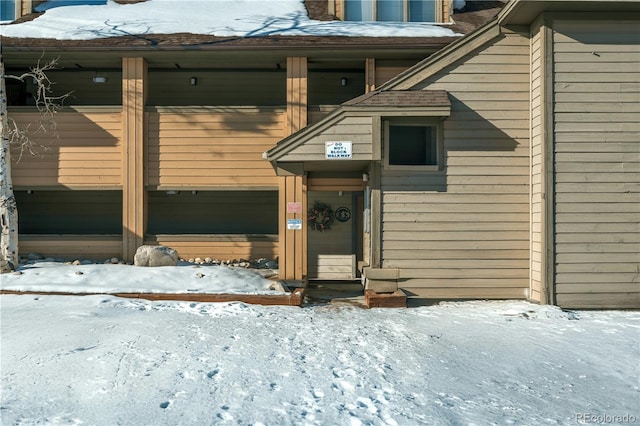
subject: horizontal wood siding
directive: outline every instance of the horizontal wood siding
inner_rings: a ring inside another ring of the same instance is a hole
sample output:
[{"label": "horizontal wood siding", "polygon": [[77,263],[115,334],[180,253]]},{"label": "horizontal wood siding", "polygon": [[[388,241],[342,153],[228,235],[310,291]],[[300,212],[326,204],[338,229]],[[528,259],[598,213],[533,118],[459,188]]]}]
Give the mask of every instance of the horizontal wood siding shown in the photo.
[{"label": "horizontal wood siding", "polygon": [[158,244],[170,247],[178,251],[180,257],[186,260],[199,257],[203,260],[207,257],[220,260],[261,259],[259,258],[274,259],[278,257],[278,242],[277,236],[262,236],[258,237],[234,235],[157,235],[145,237],[145,244]]},{"label": "horizontal wood siding", "polygon": [[482,50],[471,54],[423,82],[413,89],[447,90],[452,103],[451,116],[444,121],[445,164],[442,172],[382,171],[382,267],[399,268],[400,278],[399,286],[416,296],[434,298],[525,298],[529,288],[529,81],[530,59],[529,39],[511,33]]},{"label": "horizontal wood siding", "polygon": [[640,308],[640,149],[640,71],[640,21],[577,21],[554,21],[554,66],[556,70],[554,115],[555,125],[555,272],[556,300],[560,306],[574,308]]},{"label": "horizontal wood siding", "polygon": [[20,158],[20,149],[16,145],[12,151],[12,171],[14,186],[18,188],[28,188],[48,186],[91,187],[118,188],[121,184],[121,131],[122,123],[120,111],[111,109],[101,111],[97,108],[83,110],[58,112],[50,123],[44,123],[49,130],[45,133],[35,131],[37,124],[41,117],[41,113],[16,110],[10,111],[9,115],[23,128],[28,127],[34,131],[31,135],[35,154],[24,152]]},{"label": "horizontal wood siding", "polygon": [[284,162],[297,161],[316,161],[325,160],[325,142],[330,141],[351,141],[353,160],[372,160],[372,139],[373,125],[372,117],[362,116],[349,116],[343,118],[337,123],[327,129],[316,136],[309,139],[302,145],[294,149],[279,160]]},{"label": "horizontal wood siding", "polygon": [[30,253],[37,253],[45,257],[61,258],[67,260],[85,259],[101,261],[115,257],[120,259],[122,254],[122,235],[19,235],[19,251],[22,255],[26,255]]},{"label": "horizontal wood siding", "polygon": [[542,220],[542,197],[543,191],[542,187],[543,141],[544,135],[543,120],[543,88],[542,84],[544,71],[543,62],[542,29],[539,23],[532,28],[531,47],[531,126],[530,171],[531,175],[530,188],[531,219],[530,230],[530,299],[538,302],[542,300],[543,267],[542,262],[543,255],[542,250],[543,225]]},{"label": "horizontal wood siding", "polygon": [[192,186],[199,187],[277,187],[277,182],[275,172],[269,163],[262,159],[262,154],[284,137],[284,111],[280,109],[230,107],[205,109],[201,108],[175,108],[161,109],[148,113],[148,133],[146,155],[148,159],[146,174],[146,185],[159,188]]}]

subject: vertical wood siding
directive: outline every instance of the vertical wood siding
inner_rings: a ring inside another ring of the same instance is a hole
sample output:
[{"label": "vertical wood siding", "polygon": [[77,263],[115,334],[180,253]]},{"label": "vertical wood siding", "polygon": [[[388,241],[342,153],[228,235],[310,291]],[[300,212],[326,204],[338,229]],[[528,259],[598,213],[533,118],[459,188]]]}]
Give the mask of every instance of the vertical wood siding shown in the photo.
[{"label": "vertical wood siding", "polygon": [[445,165],[442,172],[415,172],[383,170],[381,179],[383,203],[382,222],[382,267],[400,269],[400,286],[421,297],[448,298],[525,298],[529,287],[529,149],[530,47],[528,38],[515,34],[507,34],[482,50],[469,55],[419,84],[415,89],[448,90],[453,112],[444,122]]},{"label": "vertical wood siding", "polygon": [[537,25],[532,28],[531,47],[531,128],[530,171],[531,175],[530,188],[530,213],[531,217],[530,230],[530,298],[535,301],[541,301],[542,295],[543,270],[542,265],[542,172],[543,155],[542,144],[544,133],[542,117],[543,113],[543,89],[542,85],[544,68],[543,63],[543,52],[541,30],[541,26]]},{"label": "vertical wood siding", "polygon": [[640,21],[586,21],[580,22],[554,21],[555,103],[554,107],[555,133],[555,180],[556,298],[558,305],[566,307],[640,307],[640,191],[640,125],[638,119],[640,115]]},{"label": "vertical wood siding", "polygon": [[149,126],[148,130],[147,147],[148,166],[146,180],[146,185],[154,187],[180,187],[184,186],[207,187],[232,186],[275,187],[277,183],[276,175],[270,164],[262,159],[262,153],[267,150],[284,136],[284,111],[271,108],[252,108],[231,107],[206,109],[200,108],[167,108],[148,113]]},{"label": "vertical wood siding", "polygon": [[[34,143],[35,156],[26,151],[19,159],[20,153],[16,146],[12,151],[12,174],[15,188],[24,188],[50,186],[93,187],[119,187],[121,183],[121,139],[122,131],[121,112],[110,109],[100,111],[96,108],[73,111],[67,110],[57,113],[54,122],[50,123],[53,127],[46,133],[35,133],[31,136]],[[42,118],[40,113],[14,110],[8,113],[22,128],[26,128],[29,123],[37,123]]]}]

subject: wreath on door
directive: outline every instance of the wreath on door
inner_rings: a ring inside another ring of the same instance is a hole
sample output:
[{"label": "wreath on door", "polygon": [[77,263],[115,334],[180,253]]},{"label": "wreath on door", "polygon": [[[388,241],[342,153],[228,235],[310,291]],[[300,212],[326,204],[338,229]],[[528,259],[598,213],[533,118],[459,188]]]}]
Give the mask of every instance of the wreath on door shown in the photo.
[{"label": "wreath on door", "polygon": [[322,203],[316,202],[311,209],[309,209],[307,218],[309,226],[314,230],[323,232],[329,229],[335,220],[335,216],[333,211],[329,205]]}]

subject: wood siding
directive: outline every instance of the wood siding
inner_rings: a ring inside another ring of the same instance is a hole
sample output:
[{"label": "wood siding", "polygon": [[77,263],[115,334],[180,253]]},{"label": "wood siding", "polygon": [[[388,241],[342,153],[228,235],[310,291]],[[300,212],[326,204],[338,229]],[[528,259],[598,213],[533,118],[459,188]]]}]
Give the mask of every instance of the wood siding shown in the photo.
[{"label": "wood siding", "polygon": [[249,260],[262,258],[273,259],[278,256],[278,245],[277,236],[256,236],[234,235],[156,235],[145,237],[145,244],[158,244],[171,247],[178,251],[180,257],[186,260],[199,257],[203,260],[207,257],[220,260],[239,260],[244,259]]},{"label": "wood siding", "polygon": [[381,171],[382,202],[382,268],[399,268],[399,286],[416,296],[434,298],[525,298],[529,288],[529,149],[530,47],[528,38],[517,34],[506,34],[482,49],[467,55],[450,66],[423,81],[413,89],[447,90],[452,104],[451,116],[444,121],[445,163],[441,172]]},{"label": "wood siding", "polygon": [[87,259],[99,261],[114,258],[120,258],[122,253],[122,235],[116,235],[111,236],[103,235],[20,235],[19,244],[19,251],[24,254],[31,253],[37,253],[46,257],[60,258],[66,260]]},{"label": "wood siding", "polygon": [[568,21],[556,20],[553,24],[553,36],[555,79],[554,83],[555,173],[555,280],[557,304],[564,307],[579,308],[640,308],[640,194],[639,190],[640,176],[640,73],[640,21]]},{"label": "wood siding", "polygon": [[349,141],[353,142],[352,147],[353,160],[372,160],[372,143],[373,121],[372,117],[368,116],[348,116],[340,119],[339,121],[316,136],[309,139],[302,145],[294,149],[279,160],[285,162],[308,161],[314,161],[325,160],[325,142],[330,141]]},{"label": "wood siding", "polygon": [[158,188],[174,188],[187,187],[202,188],[233,187],[278,187],[277,179],[274,171],[270,164],[262,159],[262,153],[271,147],[284,136],[285,115],[284,110],[275,108],[232,107],[224,108],[179,108],[159,108],[147,113],[149,122],[146,154],[148,158],[148,167],[146,173],[146,185]]},{"label": "wood siding", "polygon": [[[16,146],[12,151],[12,169],[14,188],[53,187],[62,186],[84,188],[90,187],[103,188],[119,188],[121,184],[122,121],[120,108],[76,108],[75,110],[67,109],[57,113],[54,120],[49,123],[42,123],[50,129],[45,133],[39,132],[32,133],[31,137],[34,143],[34,155],[25,151],[20,159],[20,150]],[[25,128],[31,123],[30,128],[34,130],[42,115],[32,110],[16,108],[9,111],[10,117],[14,119],[21,128]]]},{"label": "wood siding", "polygon": [[544,130],[543,126],[544,90],[543,84],[544,80],[544,62],[543,31],[542,22],[540,20],[532,26],[531,37],[531,129],[530,170],[531,175],[530,188],[530,275],[530,299],[539,302],[543,301],[543,246],[542,242],[543,234],[543,148]]}]

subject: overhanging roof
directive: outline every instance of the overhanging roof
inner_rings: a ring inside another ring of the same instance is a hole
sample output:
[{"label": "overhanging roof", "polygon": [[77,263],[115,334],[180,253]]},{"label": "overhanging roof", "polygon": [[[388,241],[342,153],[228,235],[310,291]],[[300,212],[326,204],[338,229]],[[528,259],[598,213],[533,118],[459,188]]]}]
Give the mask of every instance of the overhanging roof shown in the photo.
[{"label": "overhanging roof", "polygon": [[275,146],[263,154],[263,158],[275,163],[311,139],[322,135],[322,133],[347,117],[356,116],[379,116],[379,117],[409,114],[418,117],[446,117],[450,115],[451,104],[446,91],[442,90],[426,90],[424,91],[398,91],[372,92],[353,99],[343,104],[329,115],[316,124],[307,127],[282,140]]}]

